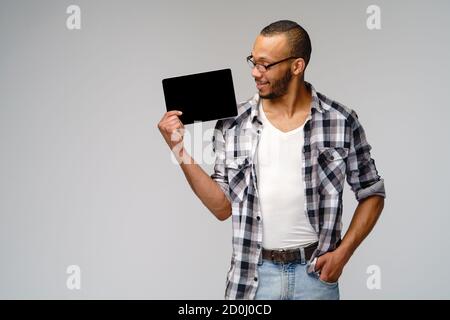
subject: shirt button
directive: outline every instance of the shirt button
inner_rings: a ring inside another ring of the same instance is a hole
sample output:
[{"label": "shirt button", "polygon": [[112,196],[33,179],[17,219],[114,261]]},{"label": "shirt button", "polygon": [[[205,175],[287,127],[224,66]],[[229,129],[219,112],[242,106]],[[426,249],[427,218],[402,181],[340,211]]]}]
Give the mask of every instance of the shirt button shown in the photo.
[{"label": "shirt button", "polygon": [[258,279],[257,277],[254,277],[254,280],[255,282],[259,280]]},{"label": "shirt button", "polygon": [[259,217],[261,216],[257,216],[257,219],[259,222],[261,218]]},{"label": "shirt button", "polygon": [[257,248],[260,249],[261,247],[261,245],[259,244],[257,244]]}]

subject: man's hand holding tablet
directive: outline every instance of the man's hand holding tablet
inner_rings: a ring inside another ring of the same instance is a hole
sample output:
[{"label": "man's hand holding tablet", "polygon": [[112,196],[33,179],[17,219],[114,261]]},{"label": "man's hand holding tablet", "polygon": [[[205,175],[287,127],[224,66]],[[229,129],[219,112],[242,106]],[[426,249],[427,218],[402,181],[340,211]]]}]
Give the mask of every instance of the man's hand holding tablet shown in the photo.
[{"label": "man's hand holding tablet", "polygon": [[164,139],[178,160],[183,157],[184,145],[183,140],[185,127],[179,118],[182,114],[182,112],[178,110],[172,110],[165,113],[162,118],[158,124],[158,127]]},{"label": "man's hand holding tablet", "polygon": [[175,77],[163,79],[162,82],[166,106],[167,111],[159,122],[158,127],[166,142],[169,146],[180,164],[181,159],[185,164],[189,160],[183,147],[184,124],[190,124],[196,122],[200,122],[223,119],[237,116],[237,107],[232,77],[231,69],[224,69]]}]

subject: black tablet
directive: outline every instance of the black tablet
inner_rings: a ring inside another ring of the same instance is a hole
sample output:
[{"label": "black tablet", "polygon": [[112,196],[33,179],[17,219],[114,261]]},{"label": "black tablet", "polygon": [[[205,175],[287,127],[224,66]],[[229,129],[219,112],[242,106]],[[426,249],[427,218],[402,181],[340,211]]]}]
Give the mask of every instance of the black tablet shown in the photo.
[{"label": "black tablet", "polygon": [[184,113],[179,118],[183,124],[190,124],[195,122],[215,120],[237,116],[237,107],[232,77],[231,69],[218,70],[163,79],[162,82],[166,106],[167,111],[175,110],[179,110]]}]

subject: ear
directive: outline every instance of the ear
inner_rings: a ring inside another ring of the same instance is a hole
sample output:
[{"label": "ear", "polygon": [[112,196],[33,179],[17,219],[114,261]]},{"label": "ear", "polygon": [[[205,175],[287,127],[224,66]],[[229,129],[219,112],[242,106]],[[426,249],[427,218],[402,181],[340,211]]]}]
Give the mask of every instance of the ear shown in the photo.
[{"label": "ear", "polygon": [[292,71],[294,75],[300,75],[304,72],[306,65],[306,64],[303,58],[297,58],[292,65]]}]

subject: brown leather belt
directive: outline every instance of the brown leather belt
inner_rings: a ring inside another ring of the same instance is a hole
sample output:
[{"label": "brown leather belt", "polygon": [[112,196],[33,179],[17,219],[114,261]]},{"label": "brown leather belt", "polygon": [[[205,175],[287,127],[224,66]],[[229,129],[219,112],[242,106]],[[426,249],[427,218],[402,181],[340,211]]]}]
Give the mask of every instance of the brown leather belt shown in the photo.
[{"label": "brown leather belt", "polygon": [[[301,260],[301,249],[299,248],[292,249],[276,250],[269,250],[262,248],[262,258],[268,260],[275,262],[284,263],[288,263]],[[305,256],[304,259],[309,260],[317,247],[318,243],[317,242],[304,247],[303,246]]]}]

